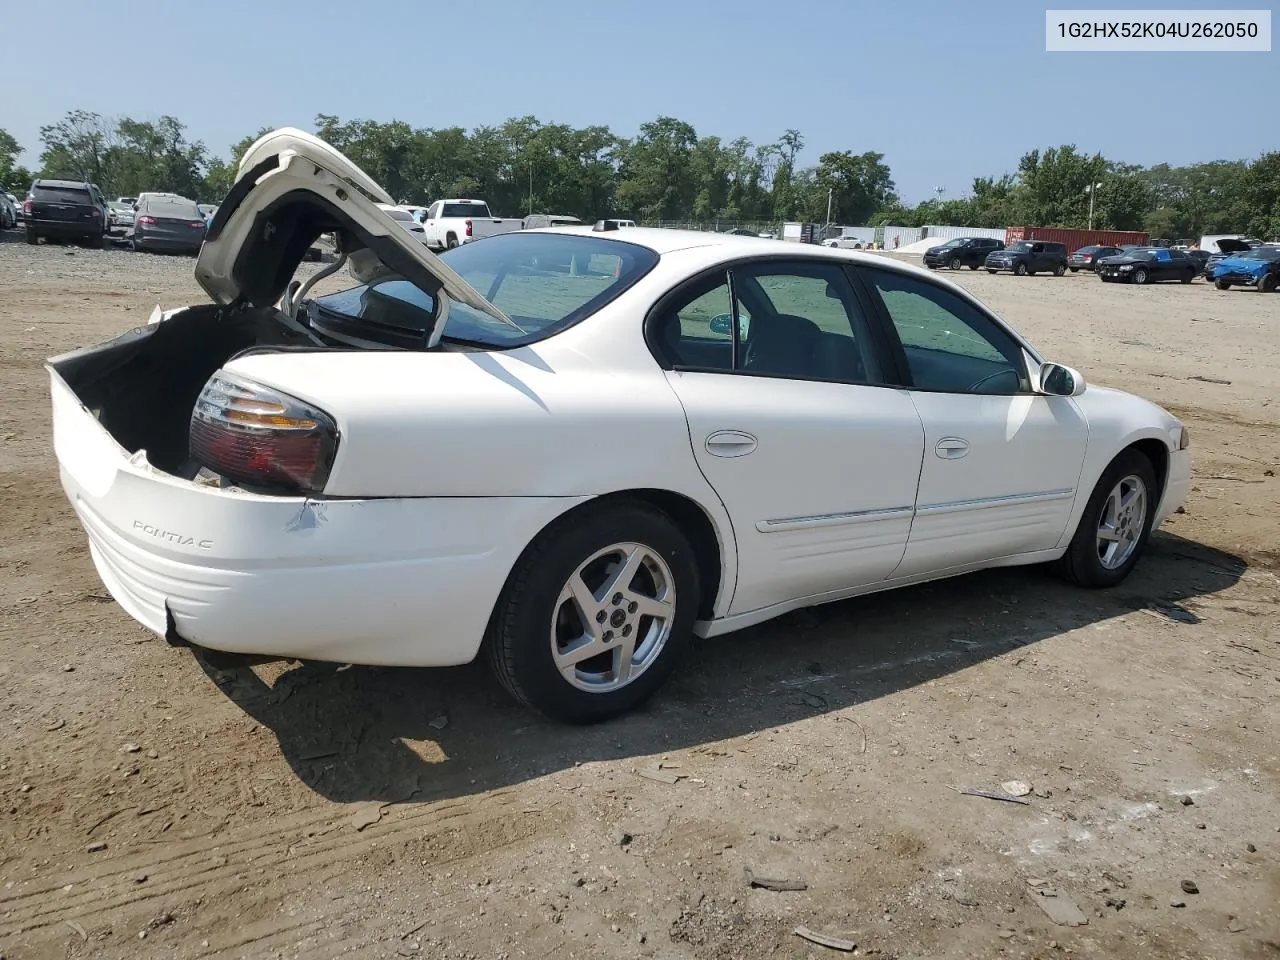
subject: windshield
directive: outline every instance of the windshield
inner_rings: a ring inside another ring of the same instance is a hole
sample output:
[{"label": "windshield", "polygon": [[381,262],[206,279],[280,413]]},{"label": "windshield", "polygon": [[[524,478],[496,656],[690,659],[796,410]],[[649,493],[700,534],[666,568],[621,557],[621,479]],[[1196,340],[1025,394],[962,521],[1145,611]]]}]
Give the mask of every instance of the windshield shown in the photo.
[{"label": "windshield", "polygon": [[1014,252],[1031,252],[1033,245],[1033,243],[1029,241],[1020,241],[1011,245],[1009,249]]},{"label": "windshield", "polygon": [[1259,247],[1235,255],[1236,258],[1250,260],[1273,261],[1280,259],[1280,247]]},{"label": "windshield", "polygon": [[465,218],[469,217],[490,218],[490,213],[486,203],[444,203],[441,216],[445,218]]},{"label": "windshield", "polygon": [[[512,347],[540,341],[593,314],[645,274],[657,263],[657,255],[645,247],[592,237],[520,232],[500,235],[454,248],[441,255],[441,259],[514,322],[512,327],[460,303],[450,302],[443,339],[489,347]],[[433,297],[397,275],[313,300],[313,318],[322,329],[329,317],[362,321],[374,328],[391,329],[388,341],[404,345],[418,343],[431,321],[434,309]]]},{"label": "windshield", "polygon": [[[967,241],[963,239],[953,239],[942,245],[942,248],[953,248],[965,245]],[[853,239],[852,237],[847,239]]]},{"label": "windshield", "polygon": [[31,191],[31,198],[38,201],[46,201],[58,203],[88,203],[92,201],[89,191],[86,187],[72,187],[34,186]]},{"label": "windshield", "polygon": [[158,218],[167,219],[196,220],[203,218],[194,202],[181,200],[150,199],[144,203],[142,212],[147,213]]}]

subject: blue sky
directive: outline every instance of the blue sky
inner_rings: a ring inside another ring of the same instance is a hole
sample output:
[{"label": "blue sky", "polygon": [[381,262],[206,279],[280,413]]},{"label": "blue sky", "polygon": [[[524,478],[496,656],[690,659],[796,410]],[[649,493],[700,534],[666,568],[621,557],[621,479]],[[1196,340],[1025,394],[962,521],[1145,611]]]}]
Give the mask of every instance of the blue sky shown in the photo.
[{"label": "blue sky", "polygon": [[[1223,96],[1224,81],[1274,97],[1280,77],[1280,53],[1047,53],[1044,49],[1044,4],[1017,2],[856,2],[852,0],[632,0],[625,2],[535,0],[383,0],[362,4],[329,0],[219,0],[215,3],[61,0],[54,18],[43,3],[12,4],[5,14],[5,73],[11,79],[0,94],[0,125],[15,135],[35,163],[39,128],[74,108],[145,120],[172,113],[217,154],[261,125],[311,127],[318,112],[439,127],[492,124],[529,113],[548,123],[606,124],[620,135],[633,135],[640,123],[663,114],[685,119],[702,134],[769,142],[791,126],[805,135],[804,164],[828,150],[882,151],[905,200],[920,201],[942,185],[948,197],[965,195],[974,176],[1012,171],[1024,150],[1064,143],[1142,165],[1253,157],[1280,146],[1275,108],[1240,114],[1242,100]],[[1128,8],[1212,8],[1213,3],[1127,2]],[[1274,8],[1275,3],[1241,0],[1220,7]],[[1113,99],[1107,89],[1128,86],[1132,95]]]}]

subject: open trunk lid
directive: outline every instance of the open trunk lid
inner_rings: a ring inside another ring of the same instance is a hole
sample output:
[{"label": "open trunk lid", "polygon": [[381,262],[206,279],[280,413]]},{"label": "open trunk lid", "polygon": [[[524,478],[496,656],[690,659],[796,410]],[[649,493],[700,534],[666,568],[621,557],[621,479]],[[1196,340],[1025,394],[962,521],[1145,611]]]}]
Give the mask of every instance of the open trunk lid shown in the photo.
[{"label": "open trunk lid", "polygon": [[435,343],[447,317],[448,300],[461,303],[509,325],[510,319],[376,204],[392,202],[390,195],[362,170],[325,141],[295,128],[281,128],[265,135],[249,147],[240,163],[237,179],[211,223],[196,266],[196,279],[217,304],[244,302],[263,308],[279,300],[311,244],[322,232],[338,232],[349,255],[350,273],[361,284],[387,273],[396,273],[433,295],[438,306],[432,329],[427,332],[428,346]]}]

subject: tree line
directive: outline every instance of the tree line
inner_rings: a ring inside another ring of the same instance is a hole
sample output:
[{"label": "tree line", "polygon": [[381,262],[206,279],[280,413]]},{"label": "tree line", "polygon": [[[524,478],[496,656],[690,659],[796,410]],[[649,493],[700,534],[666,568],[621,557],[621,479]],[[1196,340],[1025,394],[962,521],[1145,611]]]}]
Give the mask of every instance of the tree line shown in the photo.
[{"label": "tree line", "polygon": [[[1078,151],[1074,144],[1032,150],[1020,157],[1013,172],[974,179],[966,196],[907,205],[901,200],[882,152],[833,151],[821,154],[815,166],[797,164],[805,142],[799,130],[789,129],[770,144],[698,134],[692,124],[665,116],[641,125],[635,137],[620,137],[607,127],[546,124],[531,116],[510,119],[498,126],[418,128],[401,121],[382,122],[321,114],[314,119],[316,134],[349,156],[401,203],[423,204],[448,196],[485,198],[495,212],[509,216],[545,211],[591,219],[615,214],[645,222],[686,221],[731,223],[826,222],[848,224],[1087,227],[1092,190],[1094,226],[1174,238],[1218,232],[1242,232],[1270,239],[1280,237],[1280,150],[1254,159],[1144,167]],[[134,195],[143,190],[170,190],[204,202],[218,203],[233,182],[238,159],[263,129],[232,145],[226,159],[212,155],[202,141],[188,139],[186,125],[172,115],[147,122],[77,110],[40,129],[40,170],[30,171],[15,163],[23,149],[11,135],[0,129],[0,185],[24,193],[35,176],[95,181],[108,196]]]}]

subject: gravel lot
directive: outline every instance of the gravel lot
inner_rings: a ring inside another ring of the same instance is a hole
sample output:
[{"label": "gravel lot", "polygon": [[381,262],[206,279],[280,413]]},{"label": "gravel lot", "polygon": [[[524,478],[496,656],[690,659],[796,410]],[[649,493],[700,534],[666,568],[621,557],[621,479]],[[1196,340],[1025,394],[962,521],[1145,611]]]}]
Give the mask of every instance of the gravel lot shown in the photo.
[{"label": "gravel lot", "polygon": [[[1278,957],[1280,953],[1280,616],[1280,424],[1276,336],[1280,297],[1194,285],[1104,286],[1087,274],[1023,279],[964,271],[956,276],[1056,359],[1082,369],[1090,380],[1144,393],[1184,416],[1192,431],[1196,484],[1186,509],[1154,539],[1134,577],[1110,593],[1076,592],[1036,570],[1004,570],[807,611],[701,645],[676,681],[641,714],[585,731],[547,725],[508,703],[479,664],[453,670],[327,669],[290,664],[220,671],[146,633],[106,598],[56,476],[42,359],[142,324],[153,307],[202,300],[188,258],[24,244],[16,230],[0,234],[0,607],[0,805],[0,955],[7,959],[84,957],[506,957],[801,958],[841,955],[795,936],[797,925],[856,942],[859,957]],[[1025,805],[959,794],[1017,779],[1033,785]],[[747,885],[744,869],[758,877],[802,880],[808,889],[780,892]],[[1056,926],[1041,905],[1077,905],[1087,924]]]}]

